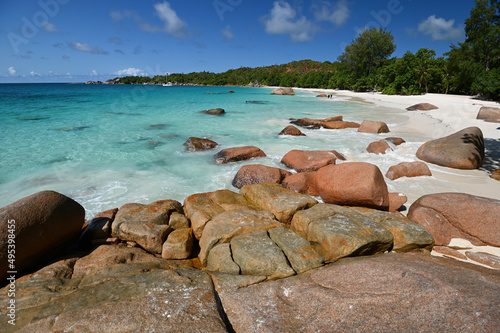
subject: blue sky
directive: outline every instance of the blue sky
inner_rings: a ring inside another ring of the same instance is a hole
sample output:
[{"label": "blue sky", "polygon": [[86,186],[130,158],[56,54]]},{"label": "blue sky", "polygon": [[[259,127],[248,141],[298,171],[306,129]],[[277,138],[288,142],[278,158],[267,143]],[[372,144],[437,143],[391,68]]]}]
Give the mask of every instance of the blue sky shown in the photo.
[{"label": "blue sky", "polygon": [[464,22],[476,2],[472,0],[314,0],[310,1],[294,0],[265,1],[259,0],[100,0],[0,0],[0,82],[83,82],[89,80],[101,80],[128,75],[154,75],[168,72],[223,71],[244,66],[252,67],[286,63],[294,60],[309,59],[320,61],[335,61],[345,48],[364,28],[383,27],[393,33],[397,47],[394,56],[400,56],[408,51],[415,52],[422,47],[434,49],[439,56],[448,51],[450,44],[464,41]]}]

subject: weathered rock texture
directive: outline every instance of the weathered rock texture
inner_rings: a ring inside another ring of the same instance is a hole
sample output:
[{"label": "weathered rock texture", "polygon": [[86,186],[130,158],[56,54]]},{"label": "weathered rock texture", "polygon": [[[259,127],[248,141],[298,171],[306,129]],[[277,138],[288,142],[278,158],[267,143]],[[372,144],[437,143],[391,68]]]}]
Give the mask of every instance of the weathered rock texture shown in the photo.
[{"label": "weathered rock texture", "polygon": [[389,151],[392,151],[392,149],[389,145],[386,140],[382,140],[374,142],[373,142],[369,144],[369,145],[366,149],[367,152],[375,154],[386,154],[388,150]]},{"label": "weathered rock texture", "polygon": [[[84,208],[75,201],[61,194],[51,191],[42,191],[19,200],[0,209],[0,279],[4,281],[8,271],[22,271],[29,268],[43,260],[47,260],[47,257],[54,254],[69,242],[78,237],[84,223],[85,213]],[[15,253],[13,261],[9,261],[9,251],[13,248],[8,245],[14,245]],[[13,238],[14,243],[8,241]]]},{"label": "weathered rock texture", "polygon": [[132,203],[126,204],[119,208],[118,212],[112,225],[112,236],[123,240],[135,242],[148,251],[154,253],[162,253],[162,246],[168,235],[173,230],[169,223],[170,216],[173,212],[182,213],[182,207],[179,202],[172,200],[161,200],[148,205]]},{"label": "weathered rock texture", "polygon": [[[6,305],[9,299],[5,290],[0,293],[0,324],[3,332],[62,332],[66,331],[81,332],[178,332],[186,331],[195,332],[227,332],[227,328],[220,314],[216,297],[209,275],[197,269],[157,258],[137,248],[121,248],[114,246],[104,246],[88,256],[78,260],[74,259],[60,261],[37,272],[16,281],[16,326],[8,324],[9,317],[5,314]],[[80,271],[79,261],[87,261],[85,273]],[[99,262],[93,266],[90,262]]]},{"label": "weathered rock texture", "polygon": [[297,171],[297,172],[316,171],[323,167],[331,164],[335,164],[337,157],[338,153],[334,151],[314,151],[292,150],[285,155],[280,162],[288,167]]},{"label": "weathered rock texture", "polygon": [[[475,332],[495,332],[500,324],[498,313],[500,294],[500,275],[491,270],[446,259],[417,254],[385,254],[380,256],[344,259],[335,264],[295,277],[247,286],[229,276],[218,276],[214,281],[225,311],[235,332],[453,332],[468,330]],[[246,280],[250,285],[256,281]]]},{"label": "weathered rock texture", "polygon": [[500,246],[500,200],[487,198],[460,193],[442,193],[423,196],[413,203],[409,210],[408,217],[426,228],[432,234],[436,241],[436,245],[448,245],[452,238],[460,238],[468,240],[475,245],[483,245]]},{"label": "weathered rock texture", "polygon": [[217,116],[225,114],[225,110],[221,108],[213,108],[215,109],[211,109],[202,111],[202,113],[208,114],[211,115],[217,115]]},{"label": "weathered rock texture", "polygon": [[364,120],[358,129],[358,132],[371,133],[389,133],[390,131],[386,123],[385,122],[375,121]]},{"label": "weathered rock texture", "polygon": [[233,179],[232,185],[237,188],[241,188],[245,185],[267,182],[272,182],[280,184],[287,176],[291,175],[291,172],[278,168],[265,166],[256,164],[251,165],[246,165],[240,168],[240,169]]},{"label": "weathered rock texture", "polygon": [[317,171],[316,178],[316,186],[321,197],[325,203],[354,206],[361,206],[380,209],[387,210],[389,206],[389,194],[383,175],[377,166],[368,163],[360,162],[350,162],[337,165],[326,166]]},{"label": "weathered rock texture", "polygon": [[481,107],[478,113],[477,118],[478,119],[486,120],[487,121],[500,121],[500,108],[486,107]]},{"label": "weathered rock texture", "polygon": [[386,174],[386,177],[393,180],[403,177],[410,177],[429,176],[433,176],[428,166],[423,162],[416,162],[403,162],[397,165],[390,167]]},{"label": "weathered rock texture", "polygon": [[293,191],[305,194],[312,196],[319,196],[319,193],[317,189],[316,182],[316,172],[302,172],[293,174],[286,177],[282,182],[282,186]]},{"label": "weathered rock texture", "polygon": [[214,160],[216,164],[223,164],[245,160],[258,157],[265,157],[266,155],[262,150],[257,147],[253,146],[242,146],[244,147],[239,147],[223,149],[214,156]]},{"label": "weathered rock texture", "polygon": [[482,166],[485,152],[483,135],[480,129],[476,127],[470,127],[446,137],[426,142],[418,150],[416,154],[418,158],[427,162],[447,167],[459,169],[476,169]]},{"label": "weathered rock texture", "polygon": [[337,116],[324,119],[315,119],[307,118],[295,119],[291,121],[291,123],[301,127],[304,127],[310,129],[317,129],[321,128],[330,129],[338,129],[355,128],[359,128],[360,124],[353,122],[343,121],[343,116]]}]

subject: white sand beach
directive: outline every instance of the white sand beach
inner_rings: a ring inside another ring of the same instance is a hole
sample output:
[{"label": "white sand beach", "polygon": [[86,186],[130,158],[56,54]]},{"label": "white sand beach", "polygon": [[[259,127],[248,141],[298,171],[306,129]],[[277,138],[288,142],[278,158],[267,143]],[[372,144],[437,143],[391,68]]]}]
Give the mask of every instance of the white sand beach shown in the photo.
[{"label": "white sand beach", "polygon": [[[500,182],[489,177],[490,172],[500,168],[500,123],[488,122],[476,119],[479,109],[483,106],[500,108],[500,103],[480,100],[470,96],[434,94],[428,94],[416,96],[406,96],[384,95],[380,93],[363,93],[341,90],[297,89],[317,93],[332,94],[336,97],[348,97],[354,100],[360,99],[378,106],[399,110],[407,116],[409,120],[400,124],[402,128],[391,128],[391,132],[401,134],[404,140],[404,134],[412,133],[433,139],[447,136],[468,127],[476,126],[482,130],[485,141],[485,158],[482,168],[478,170],[459,170],[433,166],[432,175],[438,180],[448,181],[457,185],[461,192],[500,200]],[[487,246],[474,246],[466,240],[454,239],[450,246],[461,249],[460,251],[463,255],[467,251],[489,253],[500,257],[498,248]],[[428,111],[406,111],[406,108],[418,103],[429,103],[435,105],[439,109]],[[409,197],[407,208],[416,199]],[[465,260],[454,258],[456,259],[482,265],[469,259]],[[433,250],[432,254],[436,256],[444,255]],[[380,118],[380,121],[388,121]],[[415,155],[415,160],[419,159]]]}]

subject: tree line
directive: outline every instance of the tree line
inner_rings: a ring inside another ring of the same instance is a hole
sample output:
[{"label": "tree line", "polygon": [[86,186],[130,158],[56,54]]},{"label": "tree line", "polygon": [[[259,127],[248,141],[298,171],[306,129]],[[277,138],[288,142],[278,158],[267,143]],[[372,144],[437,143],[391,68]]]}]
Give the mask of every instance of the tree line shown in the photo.
[{"label": "tree line", "polygon": [[[245,67],[229,70],[223,73],[195,72],[186,74],[176,73],[169,75],[168,80],[180,84],[218,85],[247,85],[251,82],[257,82],[263,85],[314,88],[343,89],[358,91],[380,91],[385,94],[413,95],[431,92],[473,95],[477,94],[485,98],[500,100],[500,0],[476,0],[475,5],[465,23],[466,41],[450,46],[450,50],[441,57],[437,57],[434,49],[420,48],[416,53],[408,52],[399,58],[391,56],[396,48],[392,33],[382,28],[374,28],[364,31],[349,44],[335,62],[319,62],[311,60],[296,61],[286,64],[253,68]],[[165,76],[150,77],[129,77],[121,78],[121,83],[153,83],[160,84],[165,82]]]}]

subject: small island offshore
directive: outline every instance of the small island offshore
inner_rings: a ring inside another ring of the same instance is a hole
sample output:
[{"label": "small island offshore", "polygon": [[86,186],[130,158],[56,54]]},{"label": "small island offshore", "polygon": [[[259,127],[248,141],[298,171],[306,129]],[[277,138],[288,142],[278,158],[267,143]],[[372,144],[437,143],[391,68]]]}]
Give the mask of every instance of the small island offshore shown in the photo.
[{"label": "small island offshore", "polygon": [[[306,60],[259,68],[241,68],[217,74],[208,72],[146,76],[126,76],[103,81],[87,81],[88,85],[135,85],[159,87],[100,87],[57,85],[51,88],[57,102],[71,100],[76,111],[67,123],[60,113],[36,113],[8,118],[16,126],[38,124],[40,134],[55,151],[63,141],[72,142],[68,155],[52,157],[46,163],[58,177],[41,172],[23,182],[38,189],[49,184],[71,183],[81,188],[70,194],[48,189],[20,197],[0,209],[0,324],[3,332],[497,332],[500,326],[500,80],[500,2],[479,0],[465,23],[467,40],[440,57],[427,47],[394,59],[394,36],[385,29],[369,29],[357,36],[335,63]],[[106,156],[84,165],[93,166],[117,159],[103,169],[79,170],[72,163],[98,149],[88,142],[100,137]],[[133,202],[112,201],[129,194],[125,185],[145,193]],[[106,101],[114,94],[120,102],[131,96],[127,109]],[[125,160],[133,160],[135,169],[111,170]],[[96,178],[104,181],[107,192],[99,193]],[[173,189],[193,190],[180,199]],[[189,169],[191,178],[174,178]],[[171,97],[176,94],[181,96],[186,105]],[[174,123],[175,116],[187,117]]]}]

